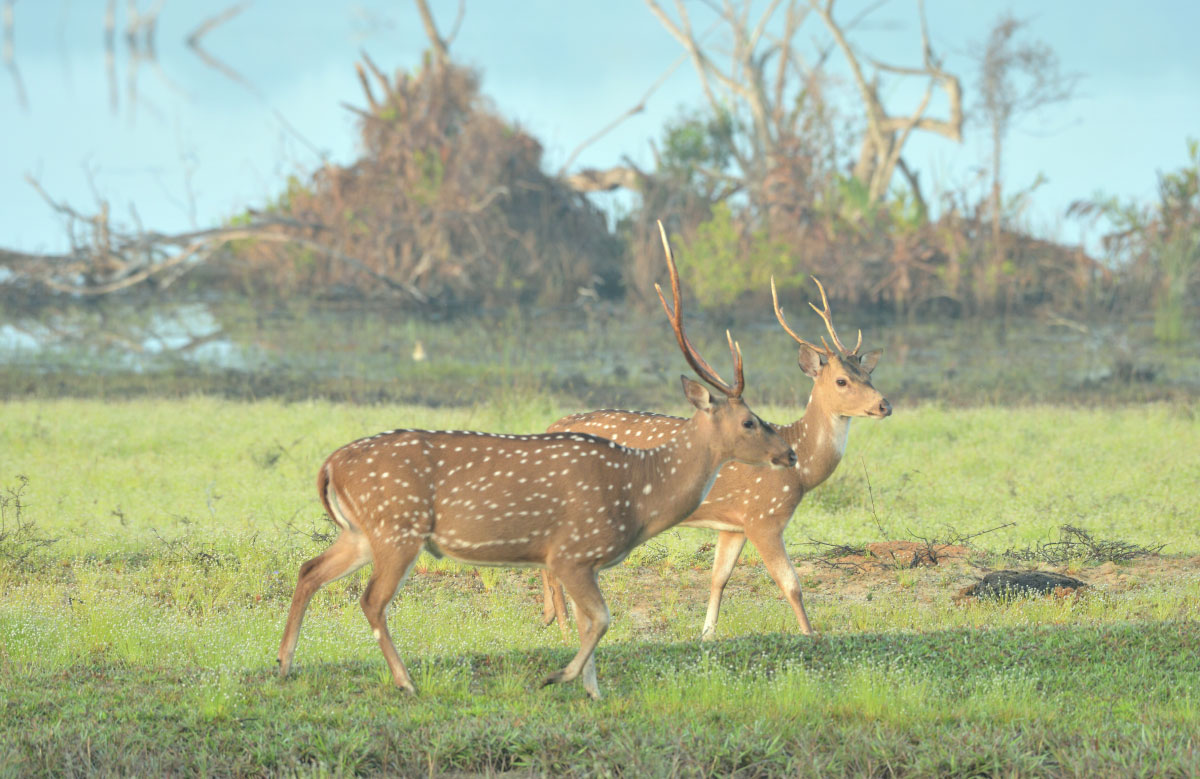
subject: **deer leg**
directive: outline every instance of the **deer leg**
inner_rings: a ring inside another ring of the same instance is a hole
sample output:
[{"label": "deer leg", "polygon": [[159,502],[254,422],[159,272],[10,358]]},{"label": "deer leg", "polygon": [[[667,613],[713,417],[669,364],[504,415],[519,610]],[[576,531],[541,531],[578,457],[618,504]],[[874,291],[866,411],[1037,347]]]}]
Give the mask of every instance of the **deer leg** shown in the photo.
[{"label": "deer leg", "polygon": [[[587,694],[594,700],[599,700],[601,696],[596,675],[595,660],[595,654],[593,650],[583,667],[581,674],[582,683]],[[581,646],[592,629],[592,624],[591,620],[581,615],[577,620],[577,625]]]},{"label": "deer leg", "polygon": [[560,631],[565,639],[568,635],[567,616],[562,584],[547,570],[543,569],[541,573],[543,585],[543,625],[548,625],[553,621],[557,620]]},{"label": "deer leg", "polygon": [[710,592],[705,621],[701,636],[702,640],[711,640],[715,638],[715,630],[724,590],[746,541],[746,535],[740,532],[720,531],[714,554],[714,561],[710,587]]},{"label": "deer leg", "polygon": [[581,645],[579,651],[566,667],[547,676],[541,685],[569,682],[583,674],[585,690],[593,700],[601,697],[595,675],[593,655],[596,647],[610,624],[610,613],[598,585],[596,571],[590,568],[573,568],[552,571],[565,587],[575,605],[577,626],[579,631]]},{"label": "deer leg", "polygon": [[360,600],[360,604],[383,653],[393,677],[395,685],[405,692],[413,695],[416,691],[412,680],[397,652],[387,627],[386,616],[387,608],[417,558],[422,546],[421,542],[413,543],[402,546],[389,548],[376,558],[374,569]]},{"label": "deer leg", "polygon": [[543,610],[542,615],[543,625],[549,625],[556,617],[555,609],[552,592],[555,585],[547,569],[541,570],[541,576],[543,587]]},{"label": "deer leg", "polygon": [[797,619],[801,632],[807,636],[814,633],[805,610],[799,578],[784,546],[782,535],[782,528],[761,533],[756,533],[752,524],[747,529],[747,535],[761,556],[769,573],[792,607]]},{"label": "deer leg", "polygon": [[278,654],[279,674],[286,677],[290,669],[298,641],[302,621],[307,607],[314,594],[324,585],[356,571],[372,559],[371,550],[364,535],[356,532],[343,531],[326,551],[301,565],[297,584],[292,601]]}]

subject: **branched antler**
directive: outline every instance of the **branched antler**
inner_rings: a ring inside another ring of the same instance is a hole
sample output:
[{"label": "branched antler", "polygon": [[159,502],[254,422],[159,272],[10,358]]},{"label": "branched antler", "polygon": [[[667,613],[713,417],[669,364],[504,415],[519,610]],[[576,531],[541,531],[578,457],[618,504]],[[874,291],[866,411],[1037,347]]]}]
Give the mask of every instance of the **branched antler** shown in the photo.
[{"label": "branched antler", "polygon": [[670,276],[674,306],[668,306],[660,286],[656,283],[655,288],[664,309],[670,319],[680,347],[685,357],[699,377],[727,396],[732,397],[740,397],[744,388],[744,380],[742,358],[740,347],[726,330],[727,339],[734,363],[735,377],[735,385],[729,385],[717,373],[700,355],[687,337],[682,325],[681,291],[678,273],[668,238],[661,220],[658,223]]},{"label": "branched antler", "polygon": [[[832,322],[832,315],[823,286],[819,280],[813,277],[821,294],[823,309],[818,309],[814,303],[809,303],[810,307],[822,318],[837,350],[844,356],[856,356],[862,344],[862,333],[859,329],[856,347],[852,350],[847,350],[838,337]],[[821,336],[822,347],[817,346],[801,337],[789,326],[779,305],[775,283],[772,276],[771,287],[774,310],[778,320],[786,332],[798,342],[828,356],[833,356],[835,352]]]}]

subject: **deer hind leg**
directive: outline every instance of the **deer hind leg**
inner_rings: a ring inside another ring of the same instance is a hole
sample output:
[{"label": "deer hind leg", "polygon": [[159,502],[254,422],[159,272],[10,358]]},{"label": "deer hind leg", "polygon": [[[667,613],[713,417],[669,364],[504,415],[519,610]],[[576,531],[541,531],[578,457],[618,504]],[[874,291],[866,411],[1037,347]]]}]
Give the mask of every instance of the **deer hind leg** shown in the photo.
[{"label": "deer hind leg", "polygon": [[760,554],[769,573],[792,607],[797,619],[801,632],[807,636],[814,633],[805,610],[800,582],[795,569],[786,551],[782,536],[782,528],[762,533],[755,533],[753,526],[748,526],[747,532],[750,539]]},{"label": "deer hind leg", "polygon": [[313,595],[325,584],[345,576],[359,569],[373,558],[365,536],[355,531],[343,531],[326,551],[301,565],[297,584],[292,601],[278,654],[279,671],[281,676],[286,676],[290,669],[299,637],[299,633],[306,609]]},{"label": "deer hind leg", "polygon": [[566,609],[562,584],[547,570],[543,569],[541,573],[543,585],[543,613],[542,617],[543,625],[548,625],[553,621],[557,621],[560,631],[565,639],[569,636]]},{"label": "deer hind leg", "polygon": [[397,652],[387,627],[386,618],[387,608],[420,553],[423,542],[419,539],[401,545],[379,550],[371,576],[360,599],[360,604],[383,653],[392,675],[395,685],[405,692],[413,695],[416,691],[412,679]]},{"label": "deer hind leg", "polygon": [[609,610],[598,586],[596,571],[590,568],[572,569],[561,569],[552,571],[562,583],[575,604],[577,626],[580,637],[580,649],[566,667],[547,676],[541,685],[570,682],[583,674],[584,689],[592,699],[598,700],[601,696],[596,679],[594,663],[594,650],[607,630],[611,619]]},{"label": "deer hind leg", "polygon": [[[601,696],[598,685],[595,664],[595,654],[594,649],[586,661],[580,675],[586,693],[594,700],[599,700]],[[593,629],[592,620],[581,617],[577,619],[577,628],[582,646],[587,636]]]},{"label": "deer hind leg", "polygon": [[724,590],[746,541],[746,535],[740,532],[720,531],[716,545],[707,611],[701,637],[703,641],[715,639],[715,632]]}]

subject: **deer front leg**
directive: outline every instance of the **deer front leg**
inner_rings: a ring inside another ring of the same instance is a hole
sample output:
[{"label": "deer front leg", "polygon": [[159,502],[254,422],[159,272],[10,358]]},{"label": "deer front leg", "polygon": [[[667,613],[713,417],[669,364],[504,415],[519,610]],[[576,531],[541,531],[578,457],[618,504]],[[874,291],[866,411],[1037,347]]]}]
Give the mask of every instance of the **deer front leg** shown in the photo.
[{"label": "deer front leg", "polygon": [[590,568],[552,570],[565,587],[575,605],[576,618],[580,639],[580,650],[566,667],[547,676],[541,686],[572,681],[583,673],[585,690],[592,699],[597,700],[601,697],[596,678],[594,664],[594,650],[607,630],[611,619],[609,610],[598,586],[596,571]]},{"label": "deer front leg", "polygon": [[707,611],[701,638],[705,640],[713,640],[724,590],[746,541],[746,535],[740,532],[726,531],[719,531],[714,556],[714,560]]},{"label": "deer front leg", "polygon": [[801,632],[807,636],[814,633],[805,610],[801,588],[797,573],[785,549],[782,534],[783,527],[758,530],[752,524],[747,526],[747,537],[759,552],[769,573],[792,607],[797,619]]}]

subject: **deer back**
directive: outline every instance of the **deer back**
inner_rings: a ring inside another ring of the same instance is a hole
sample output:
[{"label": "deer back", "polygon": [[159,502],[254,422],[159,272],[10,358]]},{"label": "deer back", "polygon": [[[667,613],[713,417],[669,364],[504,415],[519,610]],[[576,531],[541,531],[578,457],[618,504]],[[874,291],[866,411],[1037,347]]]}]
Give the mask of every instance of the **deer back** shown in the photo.
[{"label": "deer back", "polygon": [[[799,459],[795,467],[778,469],[759,468],[735,462],[728,463],[719,472],[704,500],[682,524],[687,526],[737,530],[747,521],[774,516],[790,517],[806,491],[802,477],[802,467],[812,467],[811,459],[806,463],[806,453],[789,438],[790,429],[772,426],[795,450]],[[674,416],[645,412],[608,409],[572,415],[556,421],[548,429],[553,432],[589,433],[609,438],[628,447],[654,446],[664,438],[670,439],[686,420]]]}]

